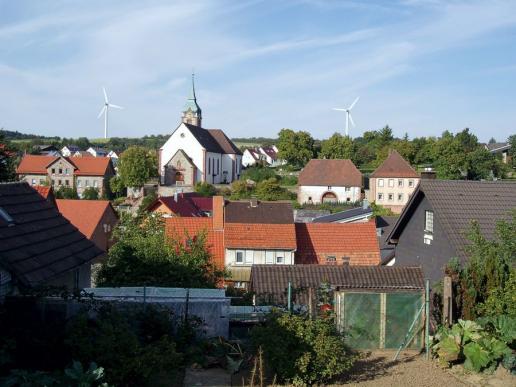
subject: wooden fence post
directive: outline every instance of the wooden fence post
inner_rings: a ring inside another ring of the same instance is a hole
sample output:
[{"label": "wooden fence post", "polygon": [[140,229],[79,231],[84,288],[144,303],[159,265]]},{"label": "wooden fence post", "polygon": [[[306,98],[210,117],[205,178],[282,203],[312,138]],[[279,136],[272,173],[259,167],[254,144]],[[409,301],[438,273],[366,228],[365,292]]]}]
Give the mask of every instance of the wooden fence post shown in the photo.
[{"label": "wooden fence post", "polygon": [[452,281],[450,276],[445,276],[443,283],[443,308],[442,321],[444,325],[449,326],[452,324],[453,316],[452,289]]}]

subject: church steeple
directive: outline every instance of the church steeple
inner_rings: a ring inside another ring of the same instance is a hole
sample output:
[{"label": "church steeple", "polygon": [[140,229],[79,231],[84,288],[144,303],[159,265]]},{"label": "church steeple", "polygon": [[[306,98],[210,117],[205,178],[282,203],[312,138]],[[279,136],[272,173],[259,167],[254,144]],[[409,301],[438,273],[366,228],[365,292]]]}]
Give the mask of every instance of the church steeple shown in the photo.
[{"label": "church steeple", "polygon": [[194,78],[196,74],[192,73],[192,86],[191,91],[182,113],[182,122],[192,124],[200,127],[202,124],[202,111],[197,102],[195,91],[195,82]]}]

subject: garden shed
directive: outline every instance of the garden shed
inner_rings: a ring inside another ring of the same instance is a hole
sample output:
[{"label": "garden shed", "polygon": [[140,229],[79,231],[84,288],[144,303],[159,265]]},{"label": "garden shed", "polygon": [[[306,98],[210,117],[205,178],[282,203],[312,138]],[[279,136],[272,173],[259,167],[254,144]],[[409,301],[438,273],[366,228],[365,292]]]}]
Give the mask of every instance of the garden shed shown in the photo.
[{"label": "garden shed", "polygon": [[257,265],[252,267],[251,280],[251,290],[255,292],[257,304],[268,305],[287,306],[290,282],[291,302],[294,308],[308,308],[312,306],[320,312],[329,309],[334,311],[338,329],[346,334],[349,345],[354,348],[373,349],[379,348],[396,349],[406,341],[406,345],[411,348],[422,348],[424,344],[424,327],[425,283],[421,268],[413,267],[367,266],[305,265],[282,266],[274,265]]}]

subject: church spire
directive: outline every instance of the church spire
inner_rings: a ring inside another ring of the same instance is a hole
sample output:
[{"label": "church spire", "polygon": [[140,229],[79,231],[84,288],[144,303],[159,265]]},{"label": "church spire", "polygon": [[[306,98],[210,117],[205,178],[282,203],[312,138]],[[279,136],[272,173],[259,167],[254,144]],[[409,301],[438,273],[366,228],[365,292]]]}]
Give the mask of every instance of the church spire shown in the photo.
[{"label": "church spire", "polygon": [[195,75],[192,71],[192,82],[190,95],[184,107],[182,114],[182,122],[198,126],[202,126],[202,112],[197,102],[195,90]]}]

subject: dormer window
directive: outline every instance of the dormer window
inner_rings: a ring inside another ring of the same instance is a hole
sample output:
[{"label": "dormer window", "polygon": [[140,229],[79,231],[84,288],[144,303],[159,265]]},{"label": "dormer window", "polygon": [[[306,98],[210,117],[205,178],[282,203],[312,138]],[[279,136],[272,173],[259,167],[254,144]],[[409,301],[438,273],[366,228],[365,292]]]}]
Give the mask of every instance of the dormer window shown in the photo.
[{"label": "dormer window", "polygon": [[434,215],[433,211],[427,211],[429,210],[425,211],[425,229],[424,231],[428,233],[433,233],[434,231]]}]

